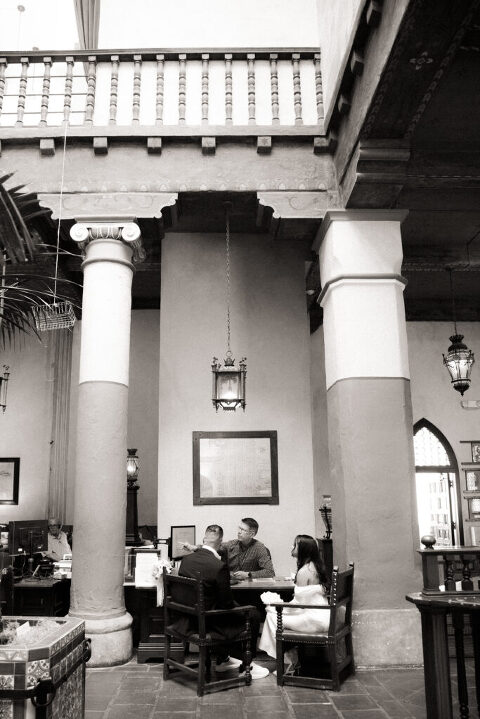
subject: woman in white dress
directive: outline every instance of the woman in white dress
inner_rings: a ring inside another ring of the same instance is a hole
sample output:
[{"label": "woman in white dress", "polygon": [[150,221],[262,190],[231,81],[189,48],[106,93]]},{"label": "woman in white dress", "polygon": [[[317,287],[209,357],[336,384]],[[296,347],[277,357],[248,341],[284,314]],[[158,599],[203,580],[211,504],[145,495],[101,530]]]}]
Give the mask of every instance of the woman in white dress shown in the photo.
[{"label": "woman in white dress", "polygon": [[[328,630],[330,615],[327,596],[329,589],[329,584],[324,565],[320,556],[317,541],[309,535],[296,535],[291,555],[297,559],[297,570],[295,581],[294,597],[283,610],[283,624],[284,628],[304,633],[315,633]],[[277,614],[275,608],[271,606],[266,606],[266,617],[258,648],[276,659],[276,634]],[[325,609],[296,609],[294,604],[302,604],[325,605]],[[287,663],[296,664],[296,650],[291,650],[285,653]]]}]

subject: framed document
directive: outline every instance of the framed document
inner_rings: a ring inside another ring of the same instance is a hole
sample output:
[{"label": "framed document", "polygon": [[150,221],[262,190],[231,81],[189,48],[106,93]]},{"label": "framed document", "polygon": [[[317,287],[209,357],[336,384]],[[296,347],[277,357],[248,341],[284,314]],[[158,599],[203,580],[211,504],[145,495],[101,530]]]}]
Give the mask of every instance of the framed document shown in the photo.
[{"label": "framed document", "polygon": [[19,479],[20,458],[0,458],[0,504],[14,505],[18,505]]},{"label": "framed document", "polygon": [[147,587],[156,586],[156,581],[153,574],[154,567],[158,561],[158,551],[154,548],[135,548],[134,552],[135,556],[135,587]]},{"label": "framed document", "polygon": [[279,504],[278,485],[277,431],[250,431],[248,432],[193,432],[193,505],[222,504]]},{"label": "framed document", "polygon": [[182,547],[183,542],[195,545],[195,525],[185,525],[183,526],[171,526],[170,551],[172,560],[176,560],[180,559],[184,556],[191,553],[191,551]]}]

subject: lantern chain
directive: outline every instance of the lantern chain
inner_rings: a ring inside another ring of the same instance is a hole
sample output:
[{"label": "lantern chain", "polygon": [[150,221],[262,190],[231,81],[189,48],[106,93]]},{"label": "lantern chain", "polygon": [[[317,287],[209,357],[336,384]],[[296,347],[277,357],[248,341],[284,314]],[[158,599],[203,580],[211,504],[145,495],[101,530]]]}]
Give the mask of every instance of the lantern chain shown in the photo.
[{"label": "lantern chain", "polygon": [[229,214],[230,210],[230,203],[226,203],[226,284],[227,306],[227,356],[231,357],[230,336],[231,331],[230,322],[230,304],[231,292],[230,269],[230,218]]}]

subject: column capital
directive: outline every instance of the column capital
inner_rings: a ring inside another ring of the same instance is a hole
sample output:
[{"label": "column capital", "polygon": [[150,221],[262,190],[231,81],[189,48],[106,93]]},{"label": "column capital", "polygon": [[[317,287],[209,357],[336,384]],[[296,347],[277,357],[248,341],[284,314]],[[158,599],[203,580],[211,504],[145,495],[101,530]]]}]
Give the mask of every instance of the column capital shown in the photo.
[{"label": "column capital", "polygon": [[320,247],[331,225],[335,222],[397,222],[401,224],[406,218],[409,212],[408,210],[388,209],[352,209],[338,210],[329,210],[325,213],[324,218],[312,246],[312,250],[318,253]]},{"label": "column capital", "polygon": [[132,258],[135,263],[139,263],[145,259],[146,255],[142,242],[140,228],[135,222],[126,220],[117,220],[119,221],[98,222],[92,221],[80,222],[73,225],[70,231],[70,236],[79,246],[84,254],[89,243],[96,240],[117,240],[123,242],[131,248],[133,254]]}]

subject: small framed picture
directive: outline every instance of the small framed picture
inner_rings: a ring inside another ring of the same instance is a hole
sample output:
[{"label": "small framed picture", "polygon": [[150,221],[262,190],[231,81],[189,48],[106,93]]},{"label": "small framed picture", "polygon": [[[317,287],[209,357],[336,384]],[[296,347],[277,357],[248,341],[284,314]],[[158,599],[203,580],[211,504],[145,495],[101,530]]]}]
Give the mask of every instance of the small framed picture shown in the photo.
[{"label": "small framed picture", "polygon": [[465,470],[466,482],[466,487],[467,491],[480,491],[480,469],[478,470]]},{"label": "small framed picture", "polygon": [[472,462],[475,463],[480,463],[480,442],[471,442]]},{"label": "small framed picture", "polygon": [[19,480],[20,458],[0,458],[0,504],[18,505]]}]

